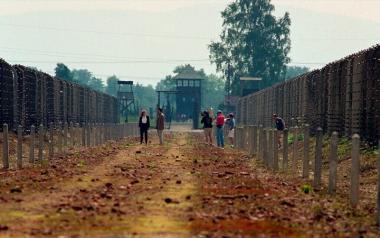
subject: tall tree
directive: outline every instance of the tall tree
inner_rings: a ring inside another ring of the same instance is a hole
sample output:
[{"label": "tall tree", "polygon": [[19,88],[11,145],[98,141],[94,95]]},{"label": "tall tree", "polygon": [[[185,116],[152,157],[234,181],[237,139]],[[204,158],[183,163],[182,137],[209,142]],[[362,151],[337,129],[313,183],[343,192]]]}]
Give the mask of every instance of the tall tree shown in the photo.
[{"label": "tall tree", "polygon": [[310,71],[310,69],[306,67],[296,66],[288,66],[286,69],[286,73],[285,80],[291,79],[308,72]]},{"label": "tall tree", "polygon": [[96,77],[92,77],[89,82],[88,85],[91,88],[95,90],[100,92],[104,92],[105,87],[103,82],[102,79]]},{"label": "tall tree", "polygon": [[118,83],[119,79],[117,76],[113,75],[113,76],[107,78],[107,82],[105,83],[107,83],[105,91],[107,93],[110,95],[115,96],[117,96],[118,87]]},{"label": "tall tree", "polygon": [[73,75],[71,71],[65,64],[61,63],[57,63],[57,65],[55,69],[55,76],[58,78],[69,81],[73,81]]},{"label": "tall tree", "polygon": [[263,79],[262,86],[269,86],[283,79],[285,75],[286,65],[289,61],[288,54],[290,50],[290,37],[289,39],[291,21],[288,12],[282,17],[277,19],[273,14],[275,9],[270,0],[233,0],[222,13],[223,23],[223,28],[219,42],[212,42],[209,46],[211,62],[216,64],[217,70],[224,73],[227,77],[229,70],[232,81],[231,90],[234,95],[239,95],[239,80],[240,76],[249,76],[260,77]]},{"label": "tall tree", "polygon": [[89,82],[90,82],[92,77],[93,77],[92,73],[89,70],[85,69],[75,69],[72,71],[74,83],[75,82],[79,84],[88,86]]}]

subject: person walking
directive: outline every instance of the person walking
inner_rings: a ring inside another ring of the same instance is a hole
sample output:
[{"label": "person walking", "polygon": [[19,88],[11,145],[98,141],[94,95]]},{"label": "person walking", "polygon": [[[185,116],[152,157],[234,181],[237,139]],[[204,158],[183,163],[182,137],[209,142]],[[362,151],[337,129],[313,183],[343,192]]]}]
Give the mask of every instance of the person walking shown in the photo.
[{"label": "person walking", "polygon": [[162,108],[157,108],[157,114],[156,127],[159,139],[160,146],[161,145],[163,145],[163,134],[165,123],[165,117]]},{"label": "person walking", "polygon": [[283,132],[285,129],[286,128],[285,121],[280,117],[276,114],[273,114],[273,117],[272,117],[275,124],[276,129],[279,131],[277,141],[278,139],[278,147],[281,148],[282,148],[282,142]]},{"label": "person walking", "polygon": [[204,132],[205,136],[206,143],[210,145],[212,145],[212,126],[213,128],[212,122],[212,118],[210,116],[208,111],[204,111],[202,114],[202,117],[201,122],[203,125]]},{"label": "person walking", "polygon": [[236,124],[235,118],[233,113],[230,113],[226,121],[226,125],[228,126],[228,136],[229,142],[232,148],[234,145],[234,136]]},{"label": "person walking", "polygon": [[147,146],[148,142],[148,131],[150,127],[150,119],[148,115],[147,114],[146,110],[142,110],[139,119],[140,137],[140,144],[144,143],[143,142],[144,137],[145,135],[145,143]]},{"label": "person walking", "polygon": [[224,128],[225,118],[222,112],[222,111],[219,110],[217,113],[216,124],[216,132],[217,146],[221,148],[224,148]]}]

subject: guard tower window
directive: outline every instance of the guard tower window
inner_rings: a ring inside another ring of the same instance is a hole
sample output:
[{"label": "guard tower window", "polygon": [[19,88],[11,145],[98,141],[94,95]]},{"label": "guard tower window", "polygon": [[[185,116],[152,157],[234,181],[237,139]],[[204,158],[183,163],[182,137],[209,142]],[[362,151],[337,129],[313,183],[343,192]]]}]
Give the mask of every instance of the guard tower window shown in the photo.
[{"label": "guard tower window", "polygon": [[194,87],[194,82],[195,81],[191,80],[189,82],[189,87]]},{"label": "guard tower window", "polygon": [[182,87],[183,85],[183,80],[178,80],[177,83],[178,83],[178,87]]},{"label": "guard tower window", "polygon": [[200,87],[200,81],[199,80],[195,80],[194,83],[194,87]]},{"label": "guard tower window", "polygon": [[188,87],[188,80],[183,80],[183,87]]}]

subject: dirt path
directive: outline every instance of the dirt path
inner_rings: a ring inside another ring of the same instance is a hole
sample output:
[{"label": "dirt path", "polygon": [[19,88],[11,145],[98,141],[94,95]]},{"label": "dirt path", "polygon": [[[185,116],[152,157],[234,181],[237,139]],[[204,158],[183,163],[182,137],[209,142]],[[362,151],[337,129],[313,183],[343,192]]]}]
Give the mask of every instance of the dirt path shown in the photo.
[{"label": "dirt path", "polygon": [[367,211],[359,213],[351,211],[344,201],[337,201],[326,196],[312,193],[307,195],[301,192],[302,181],[285,181],[284,177],[264,170],[245,155],[230,149],[222,150],[201,144],[202,134],[182,132],[167,136],[167,144],[160,146],[154,141],[150,146],[142,146],[130,139],[117,143],[111,143],[102,147],[72,153],[68,158],[54,160],[48,166],[18,171],[3,172],[0,176],[0,237],[179,237],[337,237],[358,236],[375,237],[379,231],[371,222],[371,216]]}]

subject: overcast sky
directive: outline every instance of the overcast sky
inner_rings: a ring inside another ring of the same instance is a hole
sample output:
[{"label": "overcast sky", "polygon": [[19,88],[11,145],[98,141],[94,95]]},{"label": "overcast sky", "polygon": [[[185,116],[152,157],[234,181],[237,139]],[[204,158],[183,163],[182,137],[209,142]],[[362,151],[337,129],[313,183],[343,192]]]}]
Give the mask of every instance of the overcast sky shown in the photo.
[{"label": "overcast sky", "polygon": [[[86,68],[103,79],[115,73],[121,78],[155,85],[159,79],[170,73],[176,65],[190,63],[198,68],[204,68],[207,73],[215,73],[215,68],[209,63],[207,46],[211,40],[216,40],[221,30],[222,19],[219,14],[231,0],[28,0],[0,0],[0,57],[13,64],[18,63],[36,67],[48,73],[53,73],[56,62],[66,63],[70,68]],[[273,0],[276,10],[276,15],[281,15],[286,11],[290,12],[292,23],[291,31],[292,47],[291,56],[293,65],[304,65],[316,69],[327,63],[378,43],[380,38],[380,0]]]}]

